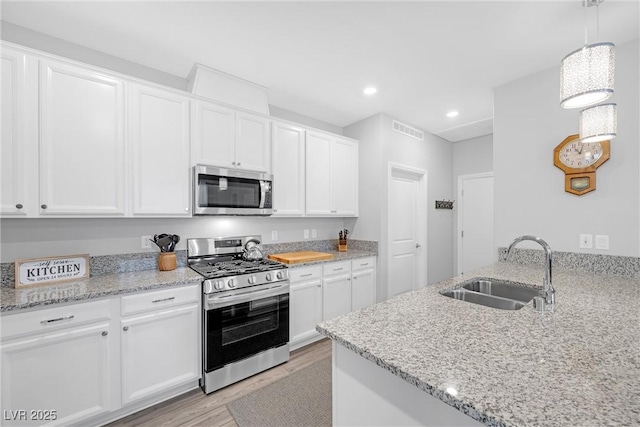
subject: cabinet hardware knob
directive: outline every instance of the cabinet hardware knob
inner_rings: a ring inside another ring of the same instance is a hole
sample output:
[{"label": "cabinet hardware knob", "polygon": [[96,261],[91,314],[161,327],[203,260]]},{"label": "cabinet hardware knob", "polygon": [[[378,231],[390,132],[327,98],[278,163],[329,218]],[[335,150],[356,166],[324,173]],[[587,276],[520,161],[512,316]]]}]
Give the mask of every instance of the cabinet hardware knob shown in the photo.
[{"label": "cabinet hardware knob", "polygon": [[321,287],[321,284],[318,284],[317,287]]},{"label": "cabinet hardware knob", "polygon": [[241,163],[239,162],[238,161],[237,166],[241,166]]},{"label": "cabinet hardware knob", "polygon": [[123,328],[123,332],[124,330],[125,332],[129,330],[129,326],[124,326]]},{"label": "cabinet hardware knob", "polygon": [[235,160],[233,163],[232,161],[232,165],[236,165],[236,164]]},{"label": "cabinet hardware knob", "polygon": [[188,206],[187,208],[186,206],[185,211],[188,212],[189,210]]},{"label": "cabinet hardware knob", "polygon": [[100,334],[103,336],[107,336],[108,334],[108,332],[106,331],[104,331]]},{"label": "cabinet hardware knob", "polygon": [[23,205],[19,203],[14,206],[18,209],[22,209],[23,207]]},{"label": "cabinet hardware knob", "polygon": [[43,209],[47,209],[48,206],[46,204],[42,204],[41,207]]}]

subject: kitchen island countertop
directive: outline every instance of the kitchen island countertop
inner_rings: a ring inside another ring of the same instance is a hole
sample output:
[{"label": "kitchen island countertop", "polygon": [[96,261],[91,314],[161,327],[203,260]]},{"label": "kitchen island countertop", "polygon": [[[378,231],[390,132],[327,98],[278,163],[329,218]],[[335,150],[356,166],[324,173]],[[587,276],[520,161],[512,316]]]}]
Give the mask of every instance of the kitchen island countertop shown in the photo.
[{"label": "kitchen island countertop", "polygon": [[[640,425],[640,279],[611,276],[556,269],[553,274],[557,301],[555,313],[535,313],[531,303],[516,311],[494,309],[442,296],[440,291],[457,287],[464,281],[474,277],[502,279],[540,286],[545,272],[542,267],[500,262],[493,265],[391,299],[320,324],[316,329],[340,344],[429,394],[486,425],[505,426],[565,426]],[[458,392],[454,396],[448,392],[452,387]]]}]

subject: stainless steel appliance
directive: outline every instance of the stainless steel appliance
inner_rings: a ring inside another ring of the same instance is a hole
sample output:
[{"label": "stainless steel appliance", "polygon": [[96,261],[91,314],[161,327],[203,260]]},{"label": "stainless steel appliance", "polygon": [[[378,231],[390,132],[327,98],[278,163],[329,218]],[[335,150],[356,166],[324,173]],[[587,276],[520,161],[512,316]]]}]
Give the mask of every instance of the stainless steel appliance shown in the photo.
[{"label": "stainless steel appliance", "polygon": [[194,170],[194,192],[193,197],[194,203],[193,214],[198,215],[256,215],[267,216],[273,214],[273,175],[257,172],[233,169],[229,169],[203,165],[195,165]]},{"label": "stainless steel appliance", "polygon": [[256,242],[260,244],[261,236],[240,236],[240,237],[187,239],[188,265],[203,276],[203,376],[200,384],[205,393],[209,393],[289,360],[289,277],[287,268],[283,264],[256,256]]}]

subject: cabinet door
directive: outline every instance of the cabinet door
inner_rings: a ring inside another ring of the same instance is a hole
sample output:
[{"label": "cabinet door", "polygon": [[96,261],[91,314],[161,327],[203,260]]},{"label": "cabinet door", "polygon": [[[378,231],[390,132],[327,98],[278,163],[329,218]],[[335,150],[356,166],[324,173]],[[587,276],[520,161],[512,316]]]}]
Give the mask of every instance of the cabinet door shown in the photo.
[{"label": "cabinet door", "polygon": [[170,388],[200,378],[201,372],[199,309],[198,303],[183,307],[149,314],[122,321],[121,344],[122,394],[123,403],[130,403]]},{"label": "cabinet door", "polygon": [[[3,47],[1,53],[1,103],[0,168],[0,214],[4,216],[25,216],[30,213],[37,213],[37,207],[38,200],[37,193],[30,195],[28,190],[30,181],[37,178],[37,149],[30,153],[27,148],[33,144],[27,138],[26,132],[30,129],[37,129],[37,108],[34,122],[26,123],[29,118],[26,110],[28,103],[27,95],[29,90],[37,89],[37,62],[23,54]],[[35,81],[30,81],[28,85],[35,88],[27,87],[28,68],[35,68],[35,72],[28,73],[35,76]]]},{"label": "cabinet door", "polygon": [[55,421],[36,421],[28,422],[15,420],[15,424],[24,425],[70,425],[106,412],[112,409],[110,398],[110,371],[112,363],[112,336],[109,322],[87,327],[78,327],[60,332],[53,332],[2,344],[2,407],[5,412],[5,421],[9,410],[16,417],[16,411],[26,410],[28,420],[31,410],[41,411],[56,410]]},{"label": "cabinet door", "polygon": [[304,216],[305,172],[305,152],[304,129],[294,125],[272,122],[272,169],[275,183],[274,192],[274,216]]},{"label": "cabinet door", "polygon": [[369,269],[352,273],[352,279],[351,283],[352,291],[352,311],[358,310],[362,308],[366,307],[375,303],[375,275],[374,270]]},{"label": "cabinet door", "polygon": [[290,338],[291,346],[294,347],[299,343],[317,336],[320,334],[315,330],[316,325],[322,321],[322,282],[319,280],[316,280],[293,285],[292,284],[290,292]]},{"label": "cabinet door", "polygon": [[306,145],[306,214],[311,215],[331,215],[333,212],[332,199],[331,162],[332,138],[323,134],[312,132],[307,132]]},{"label": "cabinet door", "polygon": [[236,117],[236,167],[243,169],[270,172],[270,159],[269,120],[263,117],[237,112]]},{"label": "cabinet door", "polygon": [[333,155],[333,159],[331,163],[332,172],[333,198],[333,204],[334,214],[345,216],[357,216],[358,198],[358,146],[357,142],[341,139],[334,140]]},{"label": "cabinet door", "polygon": [[40,187],[41,215],[83,215],[122,216],[125,212],[125,155],[123,82],[110,76],[69,65],[43,61],[40,67]]},{"label": "cabinet door", "polygon": [[350,274],[345,274],[323,279],[323,283],[322,287],[323,293],[323,321],[331,319],[335,317],[349,313],[351,310],[351,285]]},{"label": "cabinet door", "polygon": [[199,101],[193,102],[194,108],[192,132],[193,134],[193,153],[192,165],[198,164],[211,165],[223,167],[233,167],[235,160],[235,114],[233,110],[216,104]]},{"label": "cabinet door", "polygon": [[189,99],[181,95],[132,83],[130,93],[130,106],[129,123],[132,158],[132,176],[133,180],[132,211],[133,216],[189,216],[191,212],[190,204],[191,182],[190,175],[189,128]]}]

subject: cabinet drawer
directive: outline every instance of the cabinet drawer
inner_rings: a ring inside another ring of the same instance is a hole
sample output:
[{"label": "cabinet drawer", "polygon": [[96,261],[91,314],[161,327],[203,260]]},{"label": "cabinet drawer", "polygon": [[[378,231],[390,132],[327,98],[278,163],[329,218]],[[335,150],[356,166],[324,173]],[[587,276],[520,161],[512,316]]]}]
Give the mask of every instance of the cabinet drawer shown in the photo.
[{"label": "cabinet drawer", "polygon": [[374,268],[376,265],[376,257],[371,256],[373,257],[368,257],[356,259],[352,260],[352,270],[365,269],[370,268]]},{"label": "cabinet drawer", "polygon": [[351,268],[351,261],[347,260],[347,261],[334,262],[325,264],[323,267],[323,275],[325,276],[334,274],[338,274],[348,272],[350,272]]},{"label": "cabinet drawer", "polygon": [[176,306],[189,303],[198,302],[201,297],[201,288],[199,284],[193,286],[164,289],[159,291],[147,292],[139,294],[121,297],[121,314],[125,316],[146,311]]},{"label": "cabinet drawer", "polygon": [[289,274],[290,282],[296,282],[309,280],[322,277],[322,267],[321,265],[306,267],[289,269]]},{"label": "cabinet drawer", "polygon": [[62,329],[89,322],[109,320],[111,316],[110,299],[84,303],[71,304],[58,307],[50,308],[12,315],[7,315],[2,317],[2,336],[3,340],[12,337]]}]

